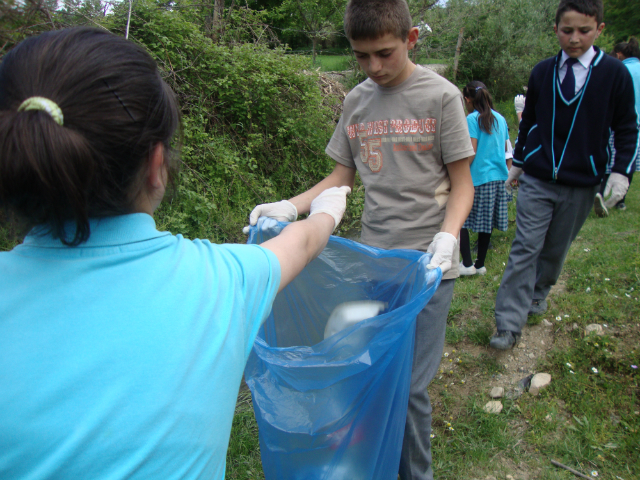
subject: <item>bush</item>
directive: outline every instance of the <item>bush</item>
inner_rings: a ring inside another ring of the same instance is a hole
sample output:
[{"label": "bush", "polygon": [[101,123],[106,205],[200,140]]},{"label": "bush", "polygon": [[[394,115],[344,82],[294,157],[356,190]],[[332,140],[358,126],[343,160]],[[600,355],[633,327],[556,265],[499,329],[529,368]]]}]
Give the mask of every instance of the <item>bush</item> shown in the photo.
[{"label": "bush", "polygon": [[[217,242],[245,242],[240,229],[247,223],[249,213],[255,204],[291,197],[314,185],[330,172],[334,164],[323,151],[335,127],[330,108],[324,106],[316,72],[304,71],[309,66],[307,58],[284,54],[286,50],[253,43],[229,46],[215,43],[178,12],[160,10],[152,3],[137,3],[130,28],[130,38],[147,48],[161,67],[166,80],[176,92],[182,107],[184,124],[181,170],[176,197],[162,204],[157,216],[159,227],[190,237],[209,238]],[[113,15],[111,29],[123,29],[124,15]]]}]

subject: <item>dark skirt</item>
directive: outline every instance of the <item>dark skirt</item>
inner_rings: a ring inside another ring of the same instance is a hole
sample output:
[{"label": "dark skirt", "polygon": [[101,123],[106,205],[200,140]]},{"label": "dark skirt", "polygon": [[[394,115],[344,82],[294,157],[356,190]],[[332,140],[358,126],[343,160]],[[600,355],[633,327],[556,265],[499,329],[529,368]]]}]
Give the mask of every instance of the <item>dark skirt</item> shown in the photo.
[{"label": "dark skirt", "polygon": [[498,180],[486,183],[475,187],[474,203],[470,213],[462,228],[470,229],[477,233],[491,233],[494,228],[502,231],[506,231],[508,227],[508,202],[512,200],[512,195],[507,192],[503,181]]}]

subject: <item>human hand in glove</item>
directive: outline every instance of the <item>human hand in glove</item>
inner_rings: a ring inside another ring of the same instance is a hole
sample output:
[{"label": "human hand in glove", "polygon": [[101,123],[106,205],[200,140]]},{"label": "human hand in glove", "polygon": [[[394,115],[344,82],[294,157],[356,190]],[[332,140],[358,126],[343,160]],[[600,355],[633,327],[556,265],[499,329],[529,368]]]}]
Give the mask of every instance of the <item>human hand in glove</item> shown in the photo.
[{"label": "human hand in glove", "polygon": [[453,253],[457,244],[457,238],[451,234],[446,232],[440,232],[434,236],[433,240],[427,249],[427,253],[434,254],[427,268],[432,269],[439,267],[443,274],[451,269]]},{"label": "human hand in glove", "polygon": [[[605,206],[609,208],[613,207],[621,200],[625,197],[629,187],[629,182],[628,178],[621,174],[615,172],[610,174],[605,189],[603,197],[605,198]],[[606,197],[610,194],[611,195],[607,200]]]},{"label": "human hand in glove", "polygon": [[[298,215],[296,207],[290,201],[285,200],[277,202],[257,205],[252,211],[250,215],[250,226],[256,225],[259,217],[268,217],[283,222],[291,222],[296,220]],[[243,227],[243,233],[248,234],[249,232],[249,226]]]},{"label": "human hand in glove", "polygon": [[512,165],[508,173],[508,177],[505,183],[505,187],[507,192],[511,193],[513,184],[520,177],[523,172],[524,171],[520,168]]},{"label": "human hand in glove", "polygon": [[309,216],[320,213],[325,213],[331,215],[335,221],[334,230],[338,226],[346,209],[346,196],[351,193],[351,188],[347,186],[342,186],[340,187],[333,187],[325,190],[316,197],[311,203]]},{"label": "human hand in glove", "polygon": [[522,113],[524,109],[525,103],[525,99],[524,95],[517,95],[514,99],[514,104],[516,113]]}]

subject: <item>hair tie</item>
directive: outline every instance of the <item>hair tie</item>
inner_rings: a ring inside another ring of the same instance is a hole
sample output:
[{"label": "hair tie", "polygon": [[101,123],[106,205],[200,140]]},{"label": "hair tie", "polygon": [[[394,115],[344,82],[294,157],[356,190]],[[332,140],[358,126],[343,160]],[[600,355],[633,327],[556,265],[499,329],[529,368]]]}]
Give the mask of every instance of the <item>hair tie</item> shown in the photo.
[{"label": "hair tie", "polygon": [[46,98],[34,96],[24,100],[18,108],[18,112],[32,110],[39,110],[47,112],[52,117],[55,122],[61,126],[63,126],[63,114],[59,106],[54,102]]},{"label": "hair tie", "polygon": [[483,87],[481,86],[479,86],[475,88],[476,93],[477,91],[482,89]]}]

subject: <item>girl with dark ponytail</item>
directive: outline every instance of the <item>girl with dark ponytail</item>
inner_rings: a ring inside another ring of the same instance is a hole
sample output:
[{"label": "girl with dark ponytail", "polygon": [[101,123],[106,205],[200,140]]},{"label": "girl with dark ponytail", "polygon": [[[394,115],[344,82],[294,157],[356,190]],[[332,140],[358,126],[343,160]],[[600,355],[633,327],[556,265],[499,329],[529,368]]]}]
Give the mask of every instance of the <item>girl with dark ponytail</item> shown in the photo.
[{"label": "girl with dark ponytail", "polygon": [[[476,155],[472,157],[471,171],[475,192],[473,207],[460,232],[460,250],[463,260],[460,269],[460,275],[486,274],[485,260],[493,228],[505,231],[508,225],[507,206],[512,197],[505,190],[504,183],[508,177],[508,172],[506,158],[508,135],[506,120],[493,109],[493,101],[485,85],[478,81],[472,81],[463,88],[463,95],[468,112],[467,121],[472,142]],[[476,261],[472,262],[468,228],[478,233],[478,255]]]},{"label": "girl with dark ponytail", "polygon": [[80,28],[46,33],[23,41],[5,56],[0,64],[0,209],[10,211],[31,229],[23,243],[0,257],[0,478],[201,478],[222,480],[235,403],[246,359],[262,322],[269,313],[275,297],[323,248],[343,215],[349,186],[322,192],[312,203],[309,218],[286,227],[279,236],[261,245],[215,245],[206,240],[190,240],[157,230],[152,215],[162,200],[178,161],[172,148],[180,129],[180,114],[174,95],[161,77],[154,60],[143,48],[103,30]]},{"label": "girl with dark ponytail", "polygon": [[[640,47],[636,38],[631,37],[628,42],[622,42],[617,44],[614,48],[611,54],[623,62],[629,71],[633,82],[635,97],[636,112],[640,112]],[[604,194],[606,186],[616,155],[614,143],[615,132],[612,132],[609,143],[611,152],[611,158],[607,167],[606,173],[602,181],[600,191],[596,196],[594,202],[594,209],[597,216],[602,217],[608,216],[609,212],[604,199]],[[626,176],[631,184],[634,172],[640,171],[640,150],[635,161],[635,167]],[[619,210],[626,210],[626,195],[614,207]]]}]

